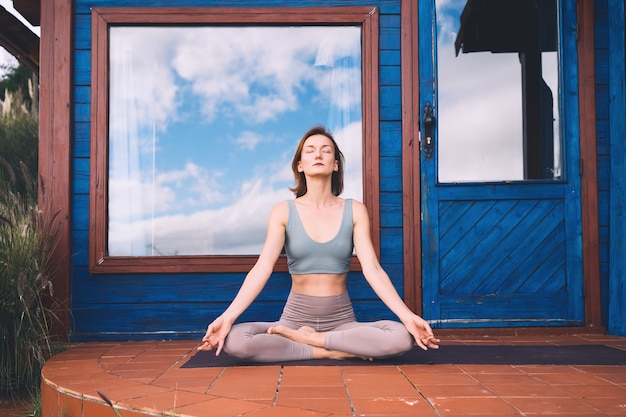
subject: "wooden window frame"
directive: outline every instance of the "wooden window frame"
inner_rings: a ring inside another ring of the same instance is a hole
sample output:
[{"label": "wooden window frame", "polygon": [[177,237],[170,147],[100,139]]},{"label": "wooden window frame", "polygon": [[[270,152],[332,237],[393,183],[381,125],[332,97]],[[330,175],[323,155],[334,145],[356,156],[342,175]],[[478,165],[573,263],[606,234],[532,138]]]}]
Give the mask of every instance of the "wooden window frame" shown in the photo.
[{"label": "wooden window frame", "polygon": [[[374,7],[345,7],[303,8],[93,8],[92,13],[92,51],[91,139],[89,233],[89,269],[91,273],[171,273],[194,272],[247,272],[254,264],[259,256],[221,255],[183,256],[107,256],[108,160],[108,55],[109,49],[108,30],[111,25],[149,24],[154,25],[207,24],[279,25],[288,24],[309,25],[320,24],[331,25],[354,24],[361,26],[362,36],[363,186],[363,199],[370,213],[372,239],[378,255],[380,250],[379,163],[379,105],[378,82],[378,9]],[[281,256],[275,267],[275,271],[288,271],[285,257]],[[350,270],[359,270],[360,266],[354,255]]]}]

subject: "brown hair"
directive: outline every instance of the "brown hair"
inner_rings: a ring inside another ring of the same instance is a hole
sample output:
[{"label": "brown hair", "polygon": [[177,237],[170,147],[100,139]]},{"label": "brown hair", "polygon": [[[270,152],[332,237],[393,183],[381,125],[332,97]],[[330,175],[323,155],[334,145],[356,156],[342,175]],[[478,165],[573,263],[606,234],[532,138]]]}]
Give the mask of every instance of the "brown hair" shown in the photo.
[{"label": "brown hair", "polygon": [[341,194],[344,186],[343,182],[344,162],[344,157],[332,135],[324,126],[318,125],[308,130],[301,139],[297,147],[291,165],[296,183],[297,184],[289,189],[298,197],[303,196],[307,191],[306,179],[303,172],[298,172],[298,164],[300,161],[305,141],[310,137],[316,135],[323,135],[329,138],[333,144],[335,157],[338,167],[337,171],[333,172],[331,181],[333,194],[337,196]]}]

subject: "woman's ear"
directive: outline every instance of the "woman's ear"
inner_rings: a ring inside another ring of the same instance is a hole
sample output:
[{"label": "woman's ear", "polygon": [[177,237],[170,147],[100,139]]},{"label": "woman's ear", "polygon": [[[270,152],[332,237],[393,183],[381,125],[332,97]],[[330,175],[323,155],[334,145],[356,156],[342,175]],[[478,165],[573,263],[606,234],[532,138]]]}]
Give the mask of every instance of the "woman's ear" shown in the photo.
[{"label": "woman's ear", "polygon": [[302,165],[301,161],[298,161],[297,170],[299,172],[303,172]]},{"label": "woman's ear", "polygon": [[338,160],[335,160],[334,167],[334,171],[338,171]]}]

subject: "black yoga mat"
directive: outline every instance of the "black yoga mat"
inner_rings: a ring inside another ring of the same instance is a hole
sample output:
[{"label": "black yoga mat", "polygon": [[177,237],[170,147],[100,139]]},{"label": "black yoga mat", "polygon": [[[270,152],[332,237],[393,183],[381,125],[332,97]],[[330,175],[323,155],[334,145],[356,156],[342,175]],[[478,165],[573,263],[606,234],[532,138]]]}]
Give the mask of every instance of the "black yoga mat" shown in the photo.
[{"label": "black yoga mat", "polygon": [[403,355],[391,358],[368,361],[355,358],[340,360],[321,359],[310,360],[287,361],[268,363],[251,362],[232,357],[223,352],[217,358],[214,351],[199,351],[184,364],[182,368],[280,365],[297,366],[352,366],[356,365],[365,366],[422,364],[498,364],[521,365],[527,364],[546,365],[626,365],[626,351],[604,345],[586,345],[548,346],[526,345],[515,346],[507,345],[443,345],[437,350],[424,351],[417,347]]}]

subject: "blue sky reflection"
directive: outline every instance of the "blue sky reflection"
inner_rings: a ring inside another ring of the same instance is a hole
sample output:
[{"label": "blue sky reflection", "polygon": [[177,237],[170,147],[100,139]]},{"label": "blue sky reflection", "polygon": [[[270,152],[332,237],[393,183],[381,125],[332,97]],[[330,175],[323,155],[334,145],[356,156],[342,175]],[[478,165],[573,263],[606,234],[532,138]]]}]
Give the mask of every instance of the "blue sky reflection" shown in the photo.
[{"label": "blue sky reflection", "polygon": [[287,187],[294,185],[290,164],[298,139],[313,125],[324,124],[332,130],[346,157],[346,189],[343,196],[362,200],[361,137],[361,27],[279,27],[112,27],[110,32],[109,195],[109,256],[224,254],[258,254],[265,236],[266,222],[271,207],[280,200],[294,197]]}]

